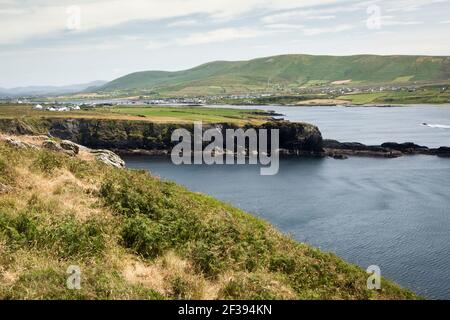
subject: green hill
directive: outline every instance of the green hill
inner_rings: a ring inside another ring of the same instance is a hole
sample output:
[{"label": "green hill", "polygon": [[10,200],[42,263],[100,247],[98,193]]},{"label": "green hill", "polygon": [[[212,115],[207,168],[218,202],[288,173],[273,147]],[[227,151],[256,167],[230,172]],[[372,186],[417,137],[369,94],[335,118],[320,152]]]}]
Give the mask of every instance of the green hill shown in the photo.
[{"label": "green hill", "polygon": [[244,61],[228,62],[222,61],[212,62],[187,70],[174,72],[156,71],[148,71],[133,73],[114,80],[101,87],[98,91],[106,92],[117,91],[149,91],[161,94],[213,94],[281,90],[279,89],[306,87],[321,85],[333,85],[346,84],[350,85],[391,84],[434,83],[450,80],[450,57],[416,56],[381,56],[371,55],[337,56],[286,55]]}]

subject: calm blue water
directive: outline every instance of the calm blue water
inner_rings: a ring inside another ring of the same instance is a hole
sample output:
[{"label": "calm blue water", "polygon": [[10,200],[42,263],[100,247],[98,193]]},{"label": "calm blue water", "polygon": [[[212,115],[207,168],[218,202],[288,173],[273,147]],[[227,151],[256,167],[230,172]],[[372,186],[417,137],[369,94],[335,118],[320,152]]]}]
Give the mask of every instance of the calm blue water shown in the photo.
[{"label": "calm blue water", "polygon": [[[450,146],[450,106],[414,105],[416,106],[386,108],[364,107],[293,107],[271,106],[231,106],[233,108],[272,110],[285,115],[281,118],[291,121],[300,121],[307,122],[317,125],[325,138],[338,140],[342,142],[360,142],[366,144],[380,144],[386,142],[412,142],[430,147]],[[424,122],[432,126],[423,126]],[[231,107],[229,106],[215,106],[219,107]]]},{"label": "calm blue water", "polygon": [[[370,265],[379,265],[383,275],[429,298],[450,299],[450,159],[427,156],[413,156],[394,159],[353,158],[343,161],[331,159],[281,159],[279,175],[273,176],[260,176],[258,167],[249,165],[235,166],[188,166],[174,166],[168,158],[134,157],[125,157],[128,167],[146,169],[163,178],[176,181],[194,191],[203,192],[230,203],[267,220],[296,239],[335,253],[347,260],[366,268]],[[416,126],[412,129],[406,123],[426,122],[440,124],[449,123],[450,108],[433,108],[427,119],[421,119],[426,112],[420,107],[412,109],[395,108],[392,119],[381,113],[392,110],[377,108],[363,109],[321,108],[288,108],[294,112],[289,119],[302,113],[302,120],[318,124],[327,123],[328,133],[324,136],[345,140],[377,143],[387,141],[411,141],[431,146],[450,145],[450,130]],[[412,139],[402,139],[410,136],[411,132],[415,134]],[[381,132],[382,138],[377,138],[377,132]],[[351,110],[360,114],[348,114]],[[350,128],[361,128],[354,132]],[[373,123],[382,120],[382,124]],[[386,128],[395,128],[388,132]]]}]

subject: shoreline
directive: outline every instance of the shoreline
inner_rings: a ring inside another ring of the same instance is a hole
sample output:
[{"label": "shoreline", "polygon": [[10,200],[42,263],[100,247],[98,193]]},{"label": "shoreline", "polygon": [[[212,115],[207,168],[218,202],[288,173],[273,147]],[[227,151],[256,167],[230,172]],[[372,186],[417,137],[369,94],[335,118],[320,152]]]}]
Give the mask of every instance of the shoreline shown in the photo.
[{"label": "shoreline", "polygon": [[248,109],[256,108],[260,106],[265,107],[290,107],[297,108],[332,107],[357,108],[396,108],[419,107],[446,107],[450,108],[450,103],[416,103],[394,104],[385,104],[381,103],[377,104],[358,104],[350,103],[346,104],[342,103],[330,103],[328,104],[325,103],[321,104],[205,104],[201,107],[220,107],[218,108],[227,107],[241,107],[248,107]]}]

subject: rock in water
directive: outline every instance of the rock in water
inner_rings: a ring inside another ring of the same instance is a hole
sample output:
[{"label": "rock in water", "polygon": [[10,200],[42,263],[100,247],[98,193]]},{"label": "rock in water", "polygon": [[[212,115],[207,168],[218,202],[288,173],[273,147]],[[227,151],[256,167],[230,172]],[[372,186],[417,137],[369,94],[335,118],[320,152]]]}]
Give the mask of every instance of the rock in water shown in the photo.
[{"label": "rock in water", "polygon": [[382,144],[381,147],[390,149],[402,152],[404,154],[417,154],[427,152],[429,149],[427,147],[418,145],[411,142],[403,143],[398,143],[388,142]]},{"label": "rock in water", "polygon": [[440,157],[450,157],[450,147],[441,147],[436,150],[436,155]]},{"label": "rock in water", "polygon": [[91,150],[91,153],[100,161],[106,164],[117,168],[121,168],[125,167],[125,162],[118,155],[111,151],[107,150],[100,149],[98,150]]}]

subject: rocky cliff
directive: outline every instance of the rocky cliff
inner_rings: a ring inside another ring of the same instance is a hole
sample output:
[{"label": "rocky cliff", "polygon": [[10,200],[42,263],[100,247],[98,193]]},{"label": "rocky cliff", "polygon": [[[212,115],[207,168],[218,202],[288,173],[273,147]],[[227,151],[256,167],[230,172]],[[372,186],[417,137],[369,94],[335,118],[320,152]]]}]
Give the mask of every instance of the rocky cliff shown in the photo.
[{"label": "rocky cliff", "polygon": [[[175,143],[171,141],[172,132],[176,129],[183,128],[193,133],[193,124],[154,123],[146,121],[113,120],[97,119],[77,119],[47,118],[49,119],[29,120],[3,119],[0,123],[0,130],[12,134],[49,134],[60,139],[69,140],[91,148],[112,149],[121,152],[126,152],[135,150],[155,152],[166,152],[171,150]],[[324,154],[322,146],[322,135],[317,127],[306,123],[293,123],[285,121],[273,121],[254,127],[257,131],[261,129],[279,129],[280,137],[280,148],[284,154],[295,155],[320,156]],[[238,129],[237,125],[225,123],[218,124],[203,124],[203,130],[214,128],[220,130],[224,135],[226,129]],[[242,127],[245,131],[250,125]]]}]

